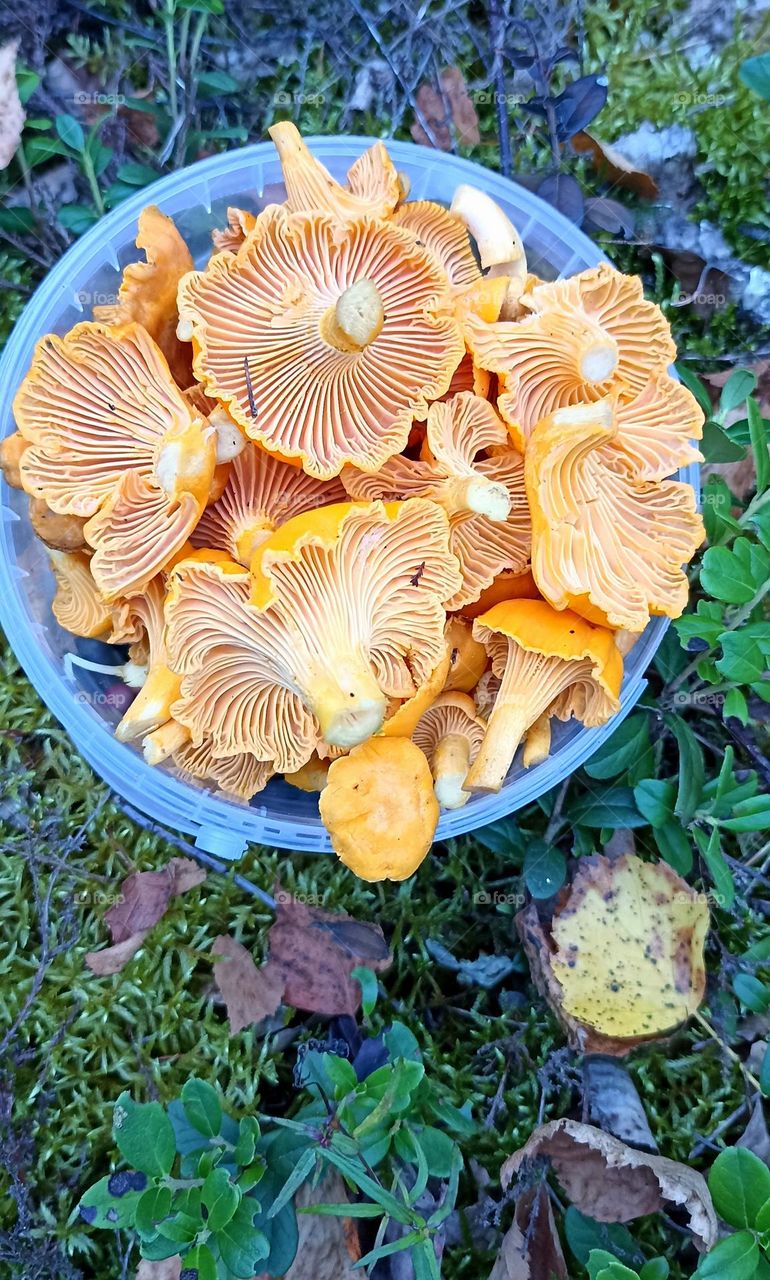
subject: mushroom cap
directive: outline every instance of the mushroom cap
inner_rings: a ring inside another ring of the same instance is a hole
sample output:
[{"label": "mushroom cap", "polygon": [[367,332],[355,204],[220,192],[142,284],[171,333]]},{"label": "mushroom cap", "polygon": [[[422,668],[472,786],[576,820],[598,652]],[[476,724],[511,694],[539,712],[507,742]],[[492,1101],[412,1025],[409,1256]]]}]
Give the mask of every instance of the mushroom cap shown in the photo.
[{"label": "mushroom cap", "polygon": [[52,605],[54,616],[62,627],[76,635],[91,638],[103,636],[111,626],[111,609],[99,593],[90,570],[89,556],[81,552],[70,552],[51,550],[48,556],[56,580],[57,588]]},{"label": "mushroom cap", "polygon": [[424,711],[435,699],[444,687],[450,667],[450,652],[447,645],[441,658],[428,678],[411,697],[397,703],[392,711],[390,709],[380,732],[381,736],[411,737],[415,727]]},{"label": "mushroom cap", "polygon": [[531,571],[528,567],[520,573],[510,570],[503,570],[482,593],[477,600],[464,606],[462,610],[462,616],[470,620],[478,617],[502,601],[510,599],[539,599],[540,594]]},{"label": "mushroom cap", "polygon": [[172,716],[171,709],[180,693],[181,678],[170,670],[165,639],[165,616],[164,609],[166,590],[162,577],[158,575],[148,585],[144,592],[118,602],[113,609],[112,619],[113,627],[109,642],[114,644],[129,643],[129,655],[135,662],[140,660],[148,666],[147,677],[139,693],[127,710],[116,729],[116,736],[122,741],[132,741],[144,737],[166,723]]},{"label": "mushroom cap", "polygon": [[330,763],[329,759],[322,759],[314,752],[310,759],[297,771],[284,775],[284,780],[291,786],[308,793],[320,793],[326,785]]},{"label": "mushroom cap", "polygon": [[303,514],[283,526],[257,550],[252,576],[233,563],[184,562],[175,568],[166,612],[172,664],[184,677],[180,702],[173,714],[191,729],[194,743],[211,735],[217,756],[250,750],[261,759],[273,759],[279,773],[299,770],[321,739],[333,746],[349,747],[376,732],[384,718],[387,698],[409,698],[432,674],[445,652],[443,597],[454,590],[460,574],[449,550],[447,517],[435,504],[418,500],[402,504],[341,505]]},{"label": "mushroom cap", "polygon": [[214,229],[212,233],[212,242],[215,252],[237,252],[256,224],[257,215],[248,211],[235,207],[227,207],[227,227]]},{"label": "mushroom cap", "polygon": [[87,546],[84,530],[86,521],[81,517],[68,514],[60,514],[52,510],[42,499],[30,497],[28,506],[30,523],[37,537],[51,550],[74,552],[85,550]]},{"label": "mushroom cap", "polygon": [[681,566],[690,560],[705,535],[692,488],[684,483],[640,481],[616,442],[620,430],[611,400],[560,410],[539,424],[528,443],[525,470],[533,528],[532,571],[541,593],[557,609],[570,608],[592,621],[641,632],[652,615],[680,616],[688,599],[688,579]]},{"label": "mushroom cap", "polygon": [[29,443],[17,430],[4,438],[0,443],[0,468],[7,484],[12,488],[23,489],[20,468],[20,460]]},{"label": "mushroom cap", "polygon": [[457,691],[444,691],[423,714],[414,731],[412,738],[430,761],[437,746],[446,735],[457,734],[467,738],[473,759],[479,748],[484,737],[485,723],[478,715],[474,701],[468,694]]},{"label": "mushroom cap", "polygon": [[643,298],[641,281],[603,264],[565,280],[539,285],[522,297],[531,313],[525,319],[488,325],[471,314],[465,322],[465,336],[477,364],[499,374],[501,387],[498,408],[511,429],[513,440],[521,447],[539,421],[561,407],[601,399],[616,388],[626,397],[641,393],[651,377],[664,371],[677,354],[668,324],[659,307]]},{"label": "mushroom cap", "polygon": [[441,205],[426,199],[403,204],[393,215],[393,221],[413,235],[417,243],[422,244],[439,262],[453,288],[461,290],[476,283],[480,278],[481,273],[464,223]]},{"label": "mushroom cap", "polygon": [[31,367],[13,401],[19,430],[30,443],[19,464],[25,489],[60,514],[90,517],[83,533],[96,553],[90,567],[101,592],[111,598],[141,590],[184,545],[207,501],[215,467],[215,446],[211,429],[193,412],[174,383],[162,353],[143,328],[135,323],[113,329],[85,322],[62,338],[50,334],[38,343]]},{"label": "mushroom cap", "polygon": [[394,211],[402,196],[398,174],[383,143],[378,141],[360,156],[348,173],[349,191],[337,183],[322,164],[313,156],[293,122],[283,121],[272,125],[268,131],[278,151],[287,193],[286,208],[292,213],[324,212],[341,222],[354,221],[360,217],[386,218]]},{"label": "mushroom cap", "polygon": [[178,321],[177,304],[177,288],[182,277],[194,268],[194,262],[187,246],[171,218],[154,205],[149,205],[139,214],[136,246],[145,252],[146,260],[130,264],[124,269],[116,303],[93,307],[93,320],[106,325],[119,325],[135,321],[143,326],[163,352],[175,381],[182,388],[191,382],[191,350],[189,345],[180,343],[176,331]]},{"label": "mushroom cap", "polygon": [[448,619],[445,633],[450,655],[450,666],[444,686],[445,691],[457,691],[468,693],[474,689],[487,667],[487,655],[483,645],[473,637],[470,623],[458,616]]},{"label": "mushroom cap", "polygon": [[613,634],[609,629],[596,625],[569,611],[559,612],[544,600],[504,600],[473,622],[473,636],[488,647],[496,675],[501,675],[496,657],[502,650],[493,637],[498,635],[510,640],[525,651],[570,662],[590,661],[594,677],[611,698],[618,698],[623,675],[622,657],[616,647]]},{"label": "mushroom cap", "polygon": [[466,391],[447,402],[432,403],[428,415],[427,434],[428,460],[415,461],[401,456],[390,459],[376,475],[363,474],[349,467],[340,477],[351,496],[361,499],[396,499],[414,495],[429,497],[444,506],[450,518],[450,544],[462,567],[463,583],[446,605],[449,610],[459,609],[477,598],[504,568],[523,569],[529,561],[531,526],[523,481],[524,467],[521,455],[509,447],[503,448],[508,433],[491,405],[486,401]]},{"label": "mushroom cap", "polygon": [[210,739],[196,745],[188,741],[174,753],[173,760],[180,773],[202,781],[215,782],[221,791],[245,801],[249,800],[266,786],[275,771],[269,762],[261,761],[251,754],[243,753],[223,758],[215,756]]},{"label": "mushroom cap", "polygon": [[630,400],[618,399],[616,409],[617,434],[615,440],[616,447],[626,455],[639,480],[659,481],[693,462],[704,461],[703,456],[691,441],[702,438],[704,414],[691,392],[682,384],[663,371],[652,376],[641,391]]},{"label": "mushroom cap", "polygon": [[205,511],[191,537],[192,544],[200,548],[210,547],[220,549],[244,565],[250,565],[257,547],[268,538],[275,529],[297,515],[324,505],[345,500],[345,490],[339,480],[324,482],[307,475],[301,470],[248,443],[246,448],[233,462],[227,483],[220,498]]},{"label": "mushroom cap", "polygon": [[[261,213],[256,227],[237,255],[218,255],[204,272],[188,274],[179,287],[180,324],[193,335],[196,375],[252,439],[288,457],[300,458],[308,474],[331,479],[348,461],[366,471],[376,471],[383,462],[406,445],[413,418],[427,416],[427,403],[445,392],[465,349],[455,317],[447,313],[448,282],[433,258],[402,228],[365,219],[342,227],[326,214],[291,215],[275,205]],[[363,281],[373,284],[381,300],[384,318],[378,333],[363,348],[342,350],[331,338],[328,319],[349,289]]]},{"label": "mushroom cap", "polygon": [[439,807],[433,791],[433,779],[425,756],[410,739],[401,737],[375,737],[353,749],[350,754],[335,761],[330,766],[326,785],[319,798],[320,814],[330,836],[332,845],[340,860],[362,879],[371,882],[387,879],[401,881],[414,873],[430,850],[439,816]]}]

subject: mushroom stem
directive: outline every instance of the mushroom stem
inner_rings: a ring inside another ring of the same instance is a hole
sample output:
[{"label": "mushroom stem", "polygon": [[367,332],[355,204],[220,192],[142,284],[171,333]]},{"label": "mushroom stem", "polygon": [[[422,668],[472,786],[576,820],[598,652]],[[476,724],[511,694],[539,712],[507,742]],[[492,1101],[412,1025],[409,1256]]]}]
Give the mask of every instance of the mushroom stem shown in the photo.
[{"label": "mushroom stem", "polygon": [[528,729],[523,754],[523,764],[525,768],[530,768],[545,761],[550,753],[551,747],[551,730],[550,715],[546,712]]},{"label": "mushroom stem", "polygon": [[249,567],[257,550],[276,530],[276,523],[266,518],[252,522],[240,530],[234,542],[234,549],[237,554],[236,558],[240,564]]},{"label": "mushroom stem", "polygon": [[440,806],[445,809],[457,809],[464,806],[470,798],[471,793],[463,789],[470,764],[470,741],[461,733],[448,733],[436,744],[431,763],[431,768],[434,779],[434,791]]},{"label": "mushroom stem", "polygon": [[307,704],[319,722],[322,736],[329,745],[350,748],[368,739],[382,727],[386,710],[386,699],[373,675],[369,664],[351,655],[339,657],[334,672],[316,669],[306,683],[304,693]]},{"label": "mushroom stem", "polygon": [[436,496],[450,515],[463,511],[472,511],[498,522],[503,522],[509,517],[511,506],[511,497],[506,487],[501,483],[493,481],[482,475],[467,476],[448,479]]},{"label": "mushroom stem", "polygon": [[173,673],[165,664],[160,663],[151,668],[142,689],[117,726],[115,732],[116,738],[124,743],[146,736],[163,725],[171,718],[171,706],[179,696],[181,688],[181,677]]},{"label": "mushroom stem", "polygon": [[142,746],[144,758],[147,763],[154,766],[163,762],[183,747],[190,739],[190,731],[178,722],[171,719],[145,737],[142,742]]},{"label": "mushroom stem", "polygon": [[363,278],[345,289],[335,304],[326,311],[321,320],[321,334],[325,341],[340,351],[354,352],[361,350],[372,342],[380,333],[384,320],[384,311],[381,296],[375,284]]},{"label": "mushroom stem", "polygon": [[141,688],[147,679],[147,668],[130,660],[124,663],[114,665],[97,663],[72,653],[66,653],[63,662],[63,666],[66,678],[74,679],[73,668],[80,668],[112,676],[123,681],[126,685],[132,688]]},{"label": "mushroom stem", "polygon": [[467,775],[465,782],[467,787],[474,791],[499,791],[509,769],[521,740],[532,722],[531,706],[522,698],[513,702],[505,700],[499,695],[488,721],[487,729],[479,752]]}]

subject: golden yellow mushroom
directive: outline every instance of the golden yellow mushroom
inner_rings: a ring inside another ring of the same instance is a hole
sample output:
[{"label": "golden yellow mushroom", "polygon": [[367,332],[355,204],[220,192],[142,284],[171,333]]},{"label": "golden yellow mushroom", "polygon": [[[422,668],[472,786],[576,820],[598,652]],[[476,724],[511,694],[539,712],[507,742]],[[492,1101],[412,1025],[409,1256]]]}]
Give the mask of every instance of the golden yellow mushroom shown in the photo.
[{"label": "golden yellow mushroom", "polygon": [[429,763],[434,781],[434,792],[441,808],[453,810],[465,806],[472,794],[464,788],[466,777],[482,743],[486,726],[477,714],[473,699],[463,692],[443,692],[422,716],[412,736],[415,743],[424,753]]},{"label": "golden yellow mushroom", "polygon": [[444,688],[447,691],[471,692],[477,685],[487,666],[487,655],[484,646],[473,637],[471,624],[462,617],[454,616],[448,620],[445,634],[449,648],[450,664]]},{"label": "golden yellow mushroom", "polygon": [[56,592],[52,605],[53,614],[61,626],[75,635],[91,638],[103,637],[111,628],[112,609],[99,593],[90,570],[90,557],[82,552],[70,552],[50,550],[49,559],[56,581]]},{"label": "golden yellow mushroom", "polygon": [[354,221],[362,217],[388,218],[402,198],[402,190],[398,174],[383,143],[377,142],[360,156],[348,173],[348,189],[341,186],[312,154],[301,137],[295,125],[290,122],[278,122],[267,130],[278,151],[287,193],[286,206],[291,213],[323,212],[340,221]]}]

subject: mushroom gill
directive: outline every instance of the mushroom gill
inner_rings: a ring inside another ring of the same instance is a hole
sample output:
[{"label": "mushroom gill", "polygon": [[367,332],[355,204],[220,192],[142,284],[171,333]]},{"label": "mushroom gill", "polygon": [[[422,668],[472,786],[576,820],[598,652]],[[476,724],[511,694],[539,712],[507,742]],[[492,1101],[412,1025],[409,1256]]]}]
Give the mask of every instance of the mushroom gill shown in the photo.
[{"label": "mushroom gill", "polygon": [[112,613],[111,608],[100,595],[90,571],[89,556],[81,552],[70,552],[49,550],[49,559],[56,582],[56,592],[52,604],[52,611],[58,623],[72,634],[90,638],[102,637],[110,629]]},{"label": "mushroom gill", "polygon": [[195,375],[251,438],[288,458],[299,458],[306,472],[324,480],[338,474],[346,462],[371,472],[406,445],[413,419],[426,417],[428,402],[444,393],[465,350],[458,323],[448,308],[448,280],[433,258],[399,227],[364,219],[342,226],[326,214],[290,214],[273,205],[260,214],[256,227],[237,255],[216,256],[205,271],[189,274],[179,287],[180,330],[193,338]]},{"label": "mushroom gill", "polygon": [[227,207],[227,227],[214,229],[211,234],[215,252],[237,252],[256,224],[257,215],[237,207]]},{"label": "mushroom gill", "polygon": [[463,692],[443,692],[422,716],[412,736],[412,740],[423,752],[428,760],[434,782],[434,792],[441,808],[453,810],[465,806],[472,794],[464,788],[465,780],[484,738],[485,722],[478,717],[473,699]]},{"label": "mushroom gill", "polygon": [[476,283],[480,277],[480,269],[472,248],[467,230],[461,219],[440,205],[427,200],[405,203],[394,214],[393,221],[411,233],[417,243],[423,245],[438,261],[448,278],[450,286],[454,289],[461,290]]},{"label": "mushroom gill", "polygon": [[557,411],[538,425],[528,443],[525,464],[527,489],[533,525],[532,570],[540,592],[557,609],[569,608],[592,621],[637,632],[644,628],[652,615],[679,616],[687,603],[688,581],[682,566],[691,559],[705,534],[691,486],[673,481],[652,482],[640,480],[617,442],[621,429],[610,399]]},{"label": "mushroom gill", "polygon": [[121,601],[113,610],[113,629],[109,642],[114,644],[129,643],[129,655],[133,660],[146,659],[147,674],[139,692],[116,728],[115,735],[121,741],[127,742],[141,739],[167,723],[172,717],[172,706],[179,695],[181,680],[169,667],[165,636],[165,586],[162,577],[158,576],[150,582],[144,592]]}]

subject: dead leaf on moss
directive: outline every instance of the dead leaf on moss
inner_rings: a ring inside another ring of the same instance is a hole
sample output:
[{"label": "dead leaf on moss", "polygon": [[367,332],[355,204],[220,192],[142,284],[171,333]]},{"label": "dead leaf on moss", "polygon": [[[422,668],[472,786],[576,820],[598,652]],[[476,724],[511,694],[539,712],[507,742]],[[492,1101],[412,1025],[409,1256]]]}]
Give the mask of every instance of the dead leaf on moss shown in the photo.
[{"label": "dead leaf on moss", "polygon": [[632,854],[613,860],[600,856],[582,859],[573,883],[559,901],[549,928],[543,925],[533,905],[520,914],[517,921],[534,980],[565,1027],[572,1044],[583,1052],[623,1056],[644,1041],[659,1038],[683,1023],[698,1009],[705,991],[704,943],[709,923],[708,903],[665,863],[646,863]]},{"label": "dead leaf on moss", "polygon": [[749,1121],[743,1133],[735,1145],[746,1149],[750,1151],[770,1167],[770,1135],[764,1113],[764,1106],[761,1096],[756,1096]]},{"label": "dead leaf on moss", "polygon": [[104,915],[111,933],[113,945],[100,951],[88,953],[85,957],[86,966],[97,976],[105,976],[119,972],[128,960],[136,953],[150,929],[162,918],[172,897],[181,895],[205,881],[207,874],[190,858],[172,858],[160,872],[136,872],[123,881],[120,898]]},{"label": "dead leaf on moss", "polygon": [[579,153],[589,155],[600,177],[645,199],[654,200],[659,192],[658,185],[650,175],[638,169],[616,148],[587,132],[583,131],[573,136],[571,142],[574,149]]},{"label": "dead leaf on moss", "polygon": [[16,79],[16,56],[19,42],[14,40],[0,46],[0,170],[5,169],[11,161],[19,145],[26,116],[19,97]]},{"label": "dead leaf on moss", "polygon": [[537,1128],[525,1145],[505,1162],[501,1169],[501,1183],[506,1190],[526,1163],[544,1157],[548,1159],[566,1196],[579,1211],[600,1222],[626,1223],[673,1205],[685,1210],[697,1249],[710,1250],[718,1237],[718,1223],[707,1185],[702,1175],[687,1166],[666,1158],[638,1151],[599,1129],[568,1119],[561,1119]]},{"label": "dead leaf on moss", "polygon": [[527,1190],[517,1198],[513,1223],[504,1237],[489,1280],[567,1280],[569,1275],[554,1218],[546,1184],[542,1181],[538,1187]]},{"label": "dead leaf on moss", "polygon": [[[352,1219],[298,1213],[299,1240],[295,1261],[286,1273],[285,1280],[357,1280],[362,1272],[353,1270],[353,1265],[361,1256],[361,1249],[355,1224]],[[319,1204],[342,1204],[349,1199],[343,1180],[337,1172],[329,1171],[315,1188],[308,1181],[302,1184],[294,1200],[296,1210]]]},{"label": "dead leaf on moss", "polygon": [[637,1148],[653,1152],[658,1150],[641,1100],[631,1077],[622,1064],[608,1056],[590,1055],[583,1060],[583,1089],[587,1110],[586,1119],[617,1138]]},{"label": "dead leaf on moss", "polygon": [[216,938],[212,946],[212,952],[222,958],[214,962],[213,970],[215,982],[225,1003],[231,1034],[236,1034],[244,1028],[262,1021],[276,1012],[283,997],[285,982],[278,968],[269,962],[258,968],[251,953],[235,939],[225,934]]},{"label": "dead leaf on moss", "polygon": [[136,1273],[136,1280],[179,1280],[181,1271],[181,1257],[177,1255],[160,1261],[141,1260]]},{"label": "dead leaf on moss", "polygon": [[425,83],[417,90],[416,103],[436,142],[431,139],[419,119],[412,124],[411,131],[414,141],[423,146],[435,146],[444,151],[451,151],[453,142],[453,126],[458,144],[475,145],[481,141],[476,110],[468,93],[463,75],[457,67],[447,67],[440,72],[439,84]]},{"label": "dead leaf on moss", "polygon": [[354,968],[364,965],[377,972],[387,969],[392,960],[380,926],[359,922],[348,916],[309,906],[277,890],[277,917],[269,933],[269,963],[277,968],[285,982],[284,997],[286,1003],[297,1009],[329,1015],[356,1014],[361,1002],[361,990],[357,981],[350,976]]}]

